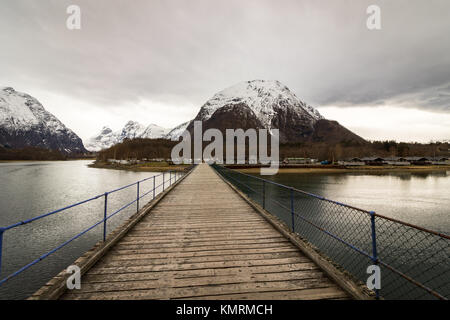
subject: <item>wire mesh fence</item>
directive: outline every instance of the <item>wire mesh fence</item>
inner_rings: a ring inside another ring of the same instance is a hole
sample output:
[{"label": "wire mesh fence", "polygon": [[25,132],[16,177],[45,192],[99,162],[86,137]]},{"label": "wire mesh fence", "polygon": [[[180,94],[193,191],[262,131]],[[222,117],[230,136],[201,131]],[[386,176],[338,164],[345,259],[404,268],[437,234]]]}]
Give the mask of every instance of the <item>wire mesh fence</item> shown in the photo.
[{"label": "wire mesh fence", "polygon": [[378,295],[387,299],[448,299],[450,295],[450,236],[436,232],[351,206],[274,182],[226,168],[222,166],[214,165],[215,170],[227,180],[266,210],[284,222],[288,228],[315,247],[319,251],[353,276],[357,280],[365,283],[370,275],[366,268],[371,265],[379,265],[381,272],[381,290],[376,290]]}]

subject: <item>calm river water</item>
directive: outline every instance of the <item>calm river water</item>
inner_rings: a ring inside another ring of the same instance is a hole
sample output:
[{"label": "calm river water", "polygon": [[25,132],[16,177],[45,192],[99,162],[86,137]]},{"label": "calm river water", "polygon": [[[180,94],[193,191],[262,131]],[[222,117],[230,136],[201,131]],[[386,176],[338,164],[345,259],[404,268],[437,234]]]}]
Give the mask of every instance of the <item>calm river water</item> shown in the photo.
[{"label": "calm river water", "polygon": [[[268,178],[278,183],[286,185],[369,211],[374,211],[382,215],[446,234],[450,234],[450,171],[399,171],[395,172],[377,171],[379,172],[341,173],[280,174]],[[293,219],[290,211],[291,201],[290,190],[268,183],[265,189],[266,199],[265,208],[275,214],[291,228],[294,220],[295,231],[363,282],[367,279],[366,267],[374,263],[370,259],[347,246],[311,225],[319,226],[327,231],[368,254],[372,254],[372,236],[370,218],[368,214],[354,210],[299,193],[293,193],[294,210],[299,217]],[[381,218],[375,218],[378,257],[384,262],[433,289],[445,297],[450,297],[450,249],[449,240],[420,230]],[[421,299],[430,298],[429,294],[382,266],[381,294],[387,299]],[[254,199],[261,202],[261,182],[246,179],[251,189],[243,189]]]},{"label": "calm river water", "polygon": [[374,211],[380,214],[448,234],[450,234],[450,171],[432,171],[408,172],[402,171],[394,172],[378,171],[376,172],[352,173],[316,173],[304,174],[280,173],[275,176],[269,176],[263,177],[289,186],[370,211]]},{"label": "calm river water", "polygon": [[[0,226],[4,227],[92,197],[160,173],[140,172],[90,168],[86,166],[93,161],[82,161],[32,162],[18,162],[0,163]],[[2,268],[0,275],[1,279],[94,224],[103,219],[104,197],[16,228],[4,232]],[[103,226],[99,225],[81,237],[0,287],[0,298],[22,299],[27,297],[92,246],[102,238]],[[109,214],[135,199],[137,193],[136,186],[108,195],[108,210]],[[136,205],[134,204],[108,220],[108,230],[115,228],[136,211]],[[153,178],[141,184],[141,195],[153,188]],[[152,199],[152,192],[140,200],[142,205]],[[157,177],[156,186],[162,183],[162,177]],[[162,186],[156,191],[161,192]]]}]

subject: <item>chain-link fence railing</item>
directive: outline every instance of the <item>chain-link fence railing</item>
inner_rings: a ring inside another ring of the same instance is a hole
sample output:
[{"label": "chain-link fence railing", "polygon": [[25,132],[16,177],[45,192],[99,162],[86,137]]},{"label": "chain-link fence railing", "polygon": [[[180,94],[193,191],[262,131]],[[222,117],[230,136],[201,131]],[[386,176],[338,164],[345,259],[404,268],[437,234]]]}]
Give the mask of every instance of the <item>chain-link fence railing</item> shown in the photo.
[{"label": "chain-link fence railing", "polygon": [[369,265],[379,265],[381,273],[381,286],[377,293],[385,299],[448,299],[450,295],[450,236],[442,234],[341,203],[268,180],[226,168],[222,166],[213,165],[217,172],[266,210],[284,222],[288,228],[310,243],[319,251],[349,273],[356,279],[365,283],[370,275],[367,271]]}]

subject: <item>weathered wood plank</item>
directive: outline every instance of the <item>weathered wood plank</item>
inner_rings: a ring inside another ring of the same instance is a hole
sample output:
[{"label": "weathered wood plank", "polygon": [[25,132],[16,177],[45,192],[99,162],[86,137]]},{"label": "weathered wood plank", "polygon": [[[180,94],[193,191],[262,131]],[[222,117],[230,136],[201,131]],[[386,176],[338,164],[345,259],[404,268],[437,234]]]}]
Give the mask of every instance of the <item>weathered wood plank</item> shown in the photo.
[{"label": "weathered wood plank", "polygon": [[211,250],[183,250],[181,247],[178,251],[160,252],[149,252],[143,249],[139,250],[113,250],[115,257],[124,257],[124,259],[128,259],[125,257],[134,256],[138,256],[142,258],[149,259],[154,258],[185,257],[215,256],[235,255],[236,254],[252,254],[267,253],[288,252],[295,251],[295,249],[288,245],[272,247],[263,247],[259,248],[255,247],[242,249],[218,248]]},{"label": "weathered wood plank", "polygon": [[82,276],[82,286],[80,290],[68,291],[60,298],[67,299],[181,299],[185,298],[214,299],[337,299],[348,298],[345,292],[329,279],[318,267],[235,192],[207,165],[199,165],[192,173],[152,209],[152,214],[145,216],[92,267]]},{"label": "weathered wood plank", "polygon": [[268,244],[272,245],[282,243],[289,243],[288,239],[278,238],[267,238],[269,239],[243,240],[239,240],[211,241],[203,241],[192,243],[185,243],[181,247],[178,242],[154,243],[144,243],[138,244],[130,242],[128,243],[118,243],[116,248],[122,248],[120,247],[129,248],[184,248],[188,249],[191,248],[199,248],[213,246],[227,247],[237,245],[261,245]]},{"label": "weathered wood plank", "polygon": [[215,254],[219,252],[225,253],[236,250],[269,249],[273,249],[292,248],[288,243],[277,243],[273,244],[269,243],[264,243],[257,245],[227,245],[226,247],[220,246],[191,247],[185,247],[159,248],[161,247],[145,248],[142,247],[138,248],[131,248],[123,246],[120,247],[118,246],[112,250],[117,254],[135,254],[158,253],[162,253],[181,252],[186,253],[211,252]]},{"label": "weathered wood plank", "polygon": [[155,279],[145,279],[105,282],[92,281],[83,281],[83,293],[94,292],[126,291],[131,290],[138,290],[157,289],[161,287],[174,288],[188,288],[202,286],[214,286],[232,284],[236,284],[262,282],[266,282],[289,281],[293,282],[301,280],[316,281],[322,280],[326,281],[324,274],[319,271],[295,271],[287,273],[281,273],[259,274],[252,275],[247,273],[243,273],[235,275],[204,277],[176,278],[167,277]]},{"label": "weathered wood plank", "polygon": [[243,236],[227,237],[219,238],[211,237],[199,239],[191,239],[187,238],[171,239],[170,238],[164,239],[158,239],[150,240],[145,238],[141,239],[134,237],[135,238],[124,236],[123,243],[141,244],[154,243],[154,244],[161,243],[171,243],[175,242],[182,243],[192,243],[217,242],[217,243],[231,240],[235,241],[240,242],[244,240],[262,240],[270,238],[280,240],[284,240],[284,237],[280,236],[264,237],[264,235],[256,236],[251,236],[241,235]]},{"label": "weathered wood plank", "polygon": [[224,300],[245,300],[249,299],[254,300],[301,300],[338,299],[348,299],[347,295],[340,289],[333,287],[326,288],[321,288],[297,290],[283,291],[259,292],[244,293],[223,295],[207,296],[184,297],[181,299],[218,300],[216,299]]},{"label": "weathered wood plank", "polygon": [[184,270],[166,270],[150,272],[134,272],[114,273],[110,274],[106,273],[90,273],[83,276],[83,282],[107,282],[132,280],[144,280],[166,278],[208,277],[225,276],[234,276],[245,273],[254,274],[281,273],[285,272],[319,270],[316,265],[310,262],[306,262],[302,263],[296,263],[258,266],[233,267],[221,268],[190,269]]},{"label": "weathered wood plank", "polygon": [[218,252],[214,251],[206,252],[187,252],[165,253],[156,253],[158,254],[146,253],[112,254],[110,260],[106,261],[120,261],[143,260],[155,261],[155,265],[162,259],[169,259],[174,262],[176,258],[181,261],[222,261],[231,259],[235,260],[262,259],[260,258],[286,257],[283,253],[293,252],[296,253],[293,257],[297,256],[297,250],[291,247],[289,248],[243,250],[237,250],[230,252]]},{"label": "weathered wood plank", "polygon": [[156,286],[156,288],[147,288],[141,285],[135,285],[139,288],[134,288],[130,290],[123,290],[113,287],[118,290],[106,291],[98,291],[96,288],[93,293],[88,291],[76,293],[74,292],[69,293],[63,298],[74,299],[105,299],[103,300],[114,299],[179,299],[189,297],[194,297],[210,295],[214,295],[233,294],[249,292],[264,292],[290,290],[297,290],[304,289],[337,287],[327,279],[321,278],[317,279],[306,279],[283,281],[276,281],[256,282],[229,284],[224,284],[213,286],[209,285],[201,286],[194,286],[178,288]]},{"label": "weathered wood plank", "polygon": [[208,269],[223,268],[240,267],[263,266],[272,266],[286,264],[305,263],[311,261],[306,258],[284,258],[282,259],[247,260],[235,261],[209,262],[177,264],[173,264],[171,260],[166,263],[168,264],[156,265],[126,266],[116,267],[96,265],[95,267],[90,270],[89,274],[101,273],[105,274],[110,273],[143,272],[155,272],[167,270],[189,270]]},{"label": "weathered wood plank", "polygon": [[107,265],[111,267],[128,266],[157,265],[163,265],[169,262],[176,264],[185,264],[205,262],[222,262],[227,261],[266,260],[285,258],[297,258],[301,259],[297,251],[293,251],[289,252],[271,253],[264,254],[240,255],[216,256],[177,258],[170,258],[172,257],[158,259],[150,258],[142,258],[136,255],[126,259],[117,259],[115,255],[109,255],[97,263],[99,266],[103,266]]},{"label": "weathered wood plank", "polygon": [[[151,229],[145,231],[141,230],[135,231],[128,233],[128,237],[136,237],[157,238],[155,239],[164,238],[170,238],[174,239],[179,238],[186,238],[193,237],[197,239],[216,237],[222,237],[225,235],[239,236],[244,231],[240,230],[229,230],[221,231],[217,230],[209,232],[207,231],[183,230],[183,235],[174,232],[172,233],[161,233],[155,234]],[[246,233],[250,235],[260,236],[262,231],[267,235],[271,235],[275,236],[280,235],[274,230],[247,230]]]}]

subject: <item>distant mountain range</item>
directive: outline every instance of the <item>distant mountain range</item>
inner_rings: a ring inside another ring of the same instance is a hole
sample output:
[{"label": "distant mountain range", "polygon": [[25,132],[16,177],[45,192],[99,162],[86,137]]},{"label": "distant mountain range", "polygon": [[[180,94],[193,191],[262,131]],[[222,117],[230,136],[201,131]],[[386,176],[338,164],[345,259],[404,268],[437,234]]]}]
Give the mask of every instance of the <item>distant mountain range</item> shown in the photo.
[{"label": "distant mountain range", "polygon": [[12,87],[0,87],[0,146],[17,149],[31,146],[46,149],[56,150],[65,154],[83,153],[87,151],[84,147],[82,141],[73,131],[68,128],[58,119],[44,108],[38,100],[27,94],[15,91]]},{"label": "distant mountain range", "polygon": [[261,129],[280,129],[280,143],[309,142],[324,142],[330,144],[336,144],[344,141],[353,144],[365,144],[365,140],[342,126],[335,121],[326,120],[316,109],[302,101],[284,85],[278,81],[256,80],[242,82],[217,93],[202,106],[195,118],[170,129],[164,128],[155,124],[143,125],[135,121],[128,121],[121,130],[115,131],[106,126],[101,129],[99,133],[86,141],[85,148],[80,138],[51,114],[34,98],[26,94],[17,92],[11,88],[0,88],[0,144],[14,148],[20,148],[26,146],[36,146],[60,151],[66,153],[78,153],[88,151],[97,151],[108,148],[126,139],[141,138],[147,138],[154,139],[159,138],[175,140],[186,130],[193,132],[193,121],[202,121],[204,130],[211,128],[216,128],[220,130],[241,128],[245,130],[250,128]]},{"label": "distant mountain range", "polygon": [[145,126],[135,121],[128,121],[122,129],[117,131],[114,131],[107,126],[103,127],[99,133],[88,140],[86,144],[86,148],[91,151],[99,151],[110,147],[121,142],[125,139],[141,138],[156,139],[160,138],[164,139],[173,140],[178,139],[191,121],[186,122],[171,129],[164,128],[154,124],[152,124]]},{"label": "distant mountain range", "polygon": [[107,126],[103,128],[99,134],[89,140],[86,146],[89,150],[96,151],[106,148],[120,142],[125,138],[155,138],[178,139],[184,130],[193,131],[193,121],[202,121],[203,129],[216,128],[223,132],[227,129],[234,129],[241,128],[245,130],[251,128],[260,129],[265,128],[270,130],[274,128],[280,129],[280,143],[309,141],[314,142],[327,142],[335,144],[344,141],[359,144],[365,143],[364,139],[345,128],[335,121],[326,120],[316,109],[302,101],[284,85],[278,81],[254,80],[239,83],[217,93],[202,106],[194,119],[186,122],[172,129],[166,129],[152,125],[148,126],[159,130],[150,130],[151,134],[147,134],[144,126],[132,121],[128,122],[122,130],[113,133]]},{"label": "distant mountain range", "polygon": [[114,131],[107,126],[103,127],[99,134],[89,139],[86,143],[86,148],[91,151],[97,151],[108,148],[116,144],[121,142],[125,139],[142,138],[148,138],[152,139],[161,138],[165,137],[170,130],[166,129],[154,124],[150,124],[149,126],[145,126],[135,121],[128,121],[122,129],[118,131]]}]

